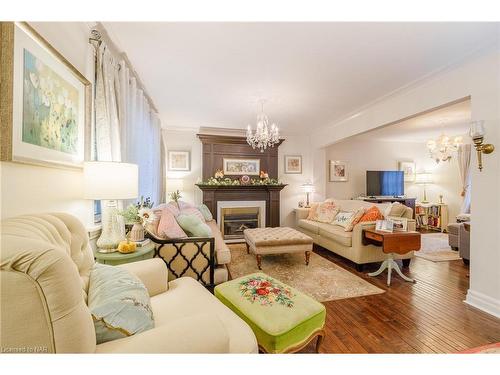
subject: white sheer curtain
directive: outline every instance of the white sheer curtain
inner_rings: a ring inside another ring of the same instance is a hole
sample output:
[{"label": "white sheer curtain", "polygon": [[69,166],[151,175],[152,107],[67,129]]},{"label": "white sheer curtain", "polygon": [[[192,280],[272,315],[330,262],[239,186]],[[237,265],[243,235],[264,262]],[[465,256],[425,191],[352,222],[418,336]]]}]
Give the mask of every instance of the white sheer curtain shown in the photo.
[{"label": "white sheer curtain", "polygon": [[466,144],[459,147],[457,157],[462,187],[462,191],[461,193],[463,200],[461,209],[461,213],[470,213],[471,201],[471,170],[470,166],[471,162],[471,144]]},{"label": "white sheer curtain", "polygon": [[162,195],[163,173],[161,169],[161,163],[163,156],[161,144],[161,124],[156,112],[151,108],[143,90],[139,89],[135,77],[131,77],[130,70],[123,60],[120,64],[120,86],[122,90],[120,97],[120,112],[123,119],[121,136],[123,161],[138,164],[139,168],[139,196],[150,197],[155,204],[163,203],[164,199]]},{"label": "white sheer curtain", "polygon": [[100,161],[121,161],[121,149],[119,113],[117,99],[120,88],[120,83],[118,75],[118,66],[114,58],[103,42],[98,48],[96,52],[96,75],[95,98],[95,127],[93,130],[94,140],[93,159]]},{"label": "white sheer curtain", "polygon": [[124,60],[117,61],[116,57],[108,49],[105,43],[101,43],[96,52],[95,118],[95,126],[93,130],[93,159],[101,161],[120,161],[134,163],[139,166],[139,196],[150,197],[155,204],[163,203],[164,199],[162,192],[164,181],[162,166],[163,151],[161,136],[161,124],[157,114],[150,105],[142,89],[139,88],[136,80]]}]

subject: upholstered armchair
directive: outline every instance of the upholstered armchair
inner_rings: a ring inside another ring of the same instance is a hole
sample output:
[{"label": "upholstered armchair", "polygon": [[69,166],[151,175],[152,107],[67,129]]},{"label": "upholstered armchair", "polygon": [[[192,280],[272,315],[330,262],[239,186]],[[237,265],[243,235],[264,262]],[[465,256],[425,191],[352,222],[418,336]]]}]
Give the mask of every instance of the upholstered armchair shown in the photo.
[{"label": "upholstered armchair", "polygon": [[156,327],[142,333],[97,345],[93,320],[87,304],[87,293],[94,260],[85,228],[74,216],[60,213],[16,217],[2,222],[0,269],[1,293],[0,305],[1,330],[0,343],[2,352],[83,353],[222,353],[230,352],[253,353],[257,351],[255,336],[248,325],[221,303],[199,283],[192,278],[186,277],[167,282],[167,268],[161,259],[151,259],[120,266],[126,268],[143,282],[149,293]]}]

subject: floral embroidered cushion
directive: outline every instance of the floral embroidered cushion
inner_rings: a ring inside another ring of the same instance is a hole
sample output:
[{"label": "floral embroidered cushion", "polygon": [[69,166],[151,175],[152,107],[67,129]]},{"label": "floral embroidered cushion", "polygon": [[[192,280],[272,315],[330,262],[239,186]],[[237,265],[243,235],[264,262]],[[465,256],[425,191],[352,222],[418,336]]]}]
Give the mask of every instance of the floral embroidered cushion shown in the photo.
[{"label": "floral embroidered cushion", "polygon": [[269,353],[282,353],[306,341],[311,335],[324,327],[326,311],[323,305],[312,298],[289,286],[263,273],[254,273],[217,285],[214,291],[216,297],[239,316],[251,327],[257,338],[259,345]]},{"label": "floral embroidered cushion", "polygon": [[380,211],[376,206],[372,206],[366,211],[360,219],[359,222],[367,222],[371,221],[382,220],[384,217],[382,213]]},{"label": "floral embroidered cushion", "polygon": [[344,228],[349,224],[354,214],[354,212],[340,211],[336,216],[332,224],[340,226]]},{"label": "floral embroidered cushion", "polygon": [[309,220],[316,221],[324,223],[331,223],[339,211],[338,207],[331,200],[327,200],[321,203],[316,203],[311,206],[311,209],[307,219]]},{"label": "floral embroidered cushion", "polygon": [[140,280],[123,268],[95,263],[90,274],[88,297],[88,306],[94,322],[97,344],[133,335],[154,328],[154,320],[148,292],[145,286]]},{"label": "floral embroidered cushion", "polygon": [[317,211],[319,204],[320,203],[313,203],[311,205],[307,219],[308,220],[316,220]]}]

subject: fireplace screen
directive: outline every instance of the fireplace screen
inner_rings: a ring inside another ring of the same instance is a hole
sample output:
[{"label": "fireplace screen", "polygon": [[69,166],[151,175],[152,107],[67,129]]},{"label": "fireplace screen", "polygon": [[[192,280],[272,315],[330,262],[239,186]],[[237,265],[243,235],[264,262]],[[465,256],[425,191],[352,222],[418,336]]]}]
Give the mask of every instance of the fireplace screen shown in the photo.
[{"label": "fireplace screen", "polygon": [[260,207],[232,207],[230,208],[223,208],[221,212],[222,219],[221,222],[221,230],[224,240],[238,240],[244,238],[243,233],[245,229],[257,228],[261,226],[260,219]]}]

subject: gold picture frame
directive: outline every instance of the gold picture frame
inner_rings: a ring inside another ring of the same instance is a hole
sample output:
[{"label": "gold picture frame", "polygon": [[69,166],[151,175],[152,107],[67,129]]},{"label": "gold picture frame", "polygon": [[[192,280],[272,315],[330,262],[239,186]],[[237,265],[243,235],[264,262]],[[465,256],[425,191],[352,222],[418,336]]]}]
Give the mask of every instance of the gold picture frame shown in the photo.
[{"label": "gold picture frame", "polygon": [[[26,22],[0,22],[0,41],[1,45],[0,62],[0,128],[1,132],[0,147],[0,160],[56,167],[83,168],[83,160],[90,160],[91,83],[58,51]],[[31,83],[31,91],[27,92],[26,83]]]}]

